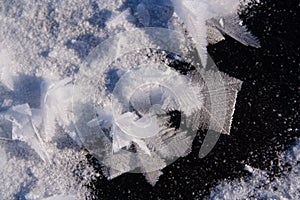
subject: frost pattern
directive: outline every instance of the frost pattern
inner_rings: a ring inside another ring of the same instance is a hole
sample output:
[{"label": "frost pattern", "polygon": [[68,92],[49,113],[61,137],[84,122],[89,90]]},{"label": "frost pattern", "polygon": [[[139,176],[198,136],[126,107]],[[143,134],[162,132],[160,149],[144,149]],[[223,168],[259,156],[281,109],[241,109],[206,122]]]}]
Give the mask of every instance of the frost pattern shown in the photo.
[{"label": "frost pattern", "polygon": [[[258,46],[258,42],[252,42],[253,37],[248,33],[244,39],[245,27],[239,28],[237,18],[228,16],[235,16],[238,5],[238,1],[201,1],[201,7],[175,1],[143,0],[122,12],[120,8],[125,1],[91,1],[55,0],[50,2],[46,0],[20,1],[3,0],[0,4],[0,152],[0,177],[3,181],[0,187],[0,192],[2,199],[23,198],[32,199],[55,198],[69,198],[85,199],[89,194],[89,190],[83,186],[93,178],[101,176],[88,166],[85,152],[73,126],[70,99],[74,80],[73,76],[92,49],[110,36],[139,27],[152,26],[172,29],[178,25],[174,12],[183,20],[195,42],[203,60],[205,60],[207,42],[217,42],[223,39],[224,32],[247,45]],[[162,131],[156,138],[143,141],[130,138],[131,143],[135,143],[136,149],[127,149],[131,151],[136,150],[140,154],[134,162],[138,166],[144,166],[144,171],[154,171],[144,174],[147,180],[154,185],[162,173],[159,169],[167,165],[158,155],[165,155],[168,159],[189,154],[192,138],[187,136],[185,131],[175,130],[171,128]],[[178,106],[188,114],[194,113],[194,117],[188,121],[193,130],[210,127],[207,123],[208,118],[224,117],[225,124],[214,122],[216,131],[229,134],[236,96],[241,85],[240,81],[222,74],[222,79],[226,83],[219,93],[214,94],[215,98],[227,95],[225,100],[220,102],[214,113],[209,112],[210,105],[207,87],[203,82],[195,86],[187,85],[186,78],[182,78],[182,85],[190,89],[185,93],[180,93],[180,97],[189,94],[194,98],[200,94],[189,90],[200,89],[202,97],[194,107],[188,108],[185,104]],[[103,135],[86,135],[91,137],[83,142],[90,147],[97,146],[99,141],[110,142],[114,139],[121,142],[113,147],[116,151],[128,146],[128,138],[122,138],[119,134],[109,135],[112,122],[112,107],[98,104],[96,115],[87,116],[94,111],[93,102],[88,102],[82,111],[88,111],[79,117],[91,117],[87,124],[87,132],[100,131],[96,128],[101,126]],[[162,102],[155,98],[160,107],[150,103],[145,105],[154,105],[139,123],[139,127],[149,120],[155,123],[169,121],[168,117],[162,118],[152,116],[164,114],[163,109],[170,111],[179,105],[164,88],[162,93],[158,92],[162,88],[156,87],[148,90],[142,101],[152,101],[153,93],[162,95]],[[156,53],[146,52],[151,57],[135,58],[127,58],[117,65],[116,77],[121,76],[128,67],[151,60],[155,63],[162,58]],[[129,153],[112,158],[108,153],[104,160],[129,171],[132,164]],[[141,91],[137,91],[130,100],[142,113],[145,103],[140,104]],[[100,149],[90,148],[90,153],[101,155],[105,152],[111,152],[112,146],[108,145]],[[125,172],[111,168],[106,171],[107,177],[114,178]],[[159,41],[152,41],[149,34],[149,45],[155,49],[159,45]],[[119,124],[128,123],[127,114],[118,119]],[[80,161],[85,165],[83,173],[76,166]],[[130,115],[129,123],[135,123],[136,113]],[[216,73],[207,75],[213,80],[218,80]],[[107,83],[108,90],[114,80],[101,83]],[[183,50],[187,45],[171,48]],[[78,183],[77,176],[83,177],[83,182]],[[156,126],[157,130],[166,125],[163,123]],[[208,10],[202,15],[198,15],[204,8]],[[85,94],[91,94],[89,88],[85,88]],[[201,106],[201,110],[197,114],[193,111]],[[181,11],[181,4],[185,5],[185,10]],[[119,54],[126,50],[126,46],[123,50],[119,48]],[[218,113],[226,106],[226,112]],[[85,79],[86,83],[93,80]],[[122,130],[114,129],[120,133]],[[125,124],[122,128],[128,128]],[[113,71],[108,72],[115,75]]]},{"label": "frost pattern", "polygon": [[[167,52],[154,51],[148,48],[159,43],[161,48],[175,52],[180,51],[173,39],[169,41],[165,38],[173,38],[183,42],[177,33],[163,29],[147,28],[130,32],[122,33],[104,42],[91,53],[86,63],[81,67],[82,71],[75,77],[74,110],[74,122],[78,130],[78,134],[86,148],[107,167],[106,176],[111,179],[127,172],[142,172],[152,185],[157,181],[162,169],[173,161],[190,153],[193,140],[199,128],[208,129],[220,133],[229,134],[236,97],[242,82],[217,71],[201,69],[183,74],[167,65],[163,60],[166,60]],[[181,117],[179,127],[172,127],[170,120],[172,112],[178,112]],[[177,55],[170,56],[169,62],[184,62],[184,58]],[[205,149],[200,152],[200,156],[205,156],[211,149]]]},{"label": "frost pattern", "polygon": [[[246,27],[242,25],[242,22],[237,15],[228,15],[230,16],[226,16],[219,18],[213,18],[207,21],[207,25],[211,28],[216,30],[213,31],[219,31],[219,33],[224,33],[230,36],[241,43],[247,46],[252,46],[258,48],[260,47],[260,44],[257,38],[255,37],[249,32],[248,31]],[[216,40],[218,39],[212,38],[212,40]]]}]

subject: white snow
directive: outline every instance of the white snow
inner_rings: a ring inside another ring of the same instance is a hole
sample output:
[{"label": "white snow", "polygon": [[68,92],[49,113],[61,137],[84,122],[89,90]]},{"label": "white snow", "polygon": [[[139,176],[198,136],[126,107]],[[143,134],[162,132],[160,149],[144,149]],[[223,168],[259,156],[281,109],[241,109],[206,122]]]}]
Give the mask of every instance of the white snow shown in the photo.
[{"label": "white snow", "polygon": [[289,150],[279,155],[281,162],[279,166],[283,169],[283,166],[286,165],[291,166],[291,171],[284,171],[281,175],[271,179],[266,171],[263,171],[259,169],[255,169],[250,166],[246,165],[245,169],[253,174],[249,177],[238,179],[231,181],[223,181],[211,191],[211,193],[207,199],[217,200],[220,199],[233,200],[254,198],[255,199],[274,199],[278,200],[289,199],[300,199],[300,168],[299,164],[300,158],[300,139],[295,144],[291,146]]},{"label": "white snow", "polygon": [[7,161],[7,157],[6,152],[1,146],[0,148],[0,156],[1,154],[0,159],[0,174],[2,170],[6,165]]},{"label": "white snow", "polygon": [[[89,198],[90,192],[86,185],[94,175],[93,170],[87,163],[86,152],[78,147],[76,137],[73,133],[61,128],[71,126],[68,119],[70,110],[68,101],[71,97],[72,88],[68,87],[68,75],[82,62],[74,50],[67,48],[66,43],[81,35],[86,33],[88,29],[100,37],[105,37],[105,33],[84,23],[93,13],[92,5],[83,1],[51,1],[1,1],[0,6],[0,141],[0,151],[1,155],[0,164],[0,199],[21,199],[36,200],[51,196],[55,199],[84,199]],[[85,168],[80,170],[77,166],[81,162],[86,164]],[[75,195],[69,196],[56,196],[70,193]],[[82,176],[82,181],[78,181],[78,176]]]},{"label": "white snow", "polygon": [[244,170],[249,171],[247,172],[253,173],[254,171],[254,170],[251,166],[247,165],[245,165]]},{"label": "white snow", "polygon": [[56,195],[58,196],[54,196],[42,199],[43,200],[77,200],[77,197],[74,195]]},{"label": "white snow", "polygon": [[0,44],[0,80],[8,89],[13,90],[14,90],[14,86],[13,79],[14,73],[10,70],[8,69],[15,65],[14,61],[13,60],[10,56],[10,55],[4,47]]}]

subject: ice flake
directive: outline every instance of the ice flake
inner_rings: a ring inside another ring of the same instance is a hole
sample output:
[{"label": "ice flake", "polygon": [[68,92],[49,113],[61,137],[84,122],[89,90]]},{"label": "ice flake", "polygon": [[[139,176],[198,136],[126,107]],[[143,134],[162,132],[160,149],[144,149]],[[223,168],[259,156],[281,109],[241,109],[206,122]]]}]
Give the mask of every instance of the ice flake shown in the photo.
[{"label": "ice flake", "polygon": [[62,126],[67,127],[71,130],[71,120],[70,122],[71,116],[71,111],[72,89],[72,85],[68,83],[70,83],[72,79],[71,78],[67,78],[60,81],[55,81],[47,80],[42,83],[41,90],[42,95],[41,104],[41,109],[44,127],[43,128],[45,141],[51,141],[55,133],[55,130],[58,124]]},{"label": "ice flake", "polygon": [[147,115],[137,120],[135,120],[136,116],[135,115],[134,117],[132,113],[127,112],[116,119],[116,124],[121,128],[123,132],[130,134],[129,135],[134,134],[131,136],[144,138],[145,137],[150,137],[153,135],[157,134],[160,130],[159,126],[158,125],[158,121],[157,117]]},{"label": "ice flake", "polygon": [[[5,129],[5,135],[1,133],[1,140],[18,140],[27,143],[31,148],[35,150],[42,160],[46,162],[51,162],[51,157],[46,147],[46,143],[51,141],[56,131],[57,126],[57,122],[62,125],[68,126],[68,112],[67,110],[71,103],[70,98],[71,87],[65,85],[70,82],[70,78],[56,83],[48,81],[46,86],[46,82],[42,83],[41,88],[41,104],[40,108],[30,108],[28,103],[11,106],[7,111],[0,113],[1,122],[4,123],[11,122],[11,130],[7,129],[8,125],[3,124]],[[6,133],[11,131],[11,137]]]},{"label": "ice flake", "polygon": [[228,35],[234,39],[247,46],[250,46],[258,48],[260,47],[260,44],[257,38],[250,33],[245,26],[241,25],[241,19],[240,21],[238,14],[233,14],[235,15],[228,15],[218,19],[218,17],[212,18],[211,19],[207,21],[207,25],[217,30],[221,33],[224,33]]},{"label": "ice flake", "polygon": [[152,171],[154,172],[145,173],[144,175],[146,179],[148,182],[149,183],[153,186],[156,184],[159,178],[163,173],[160,171]]},{"label": "ice flake", "polygon": [[172,0],[172,1],[174,5],[176,14],[178,15],[185,24],[196,45],[196,48],[200,56],[203,66],[206,66],[207,58],[207,52],[206,47],[208,43],[207,42],[207,28],[205,23],[207,14],[206,15],[207,9],[207,5],[202,3],[203,2],[196,1],[192,1],[184,0],[186,1],[176,0]]},{"label": "ice flake", "polygon": [[46,162],[50,162],[50,159],[42,140],[39,132],[38,132],[31,119],[32,115],[31,109],[30,108],[28,104],[24,104],[20,105],[14,106],[5,113],[5,117],[7,120],[12,122],[12,139],[14,140],[18,140],[22,141],[26,143],[32,148],[36,151],[36,153],[40,156],[42,160]]},{"label": "ice flake", "polygon": [[179,17],[184,23],[189,33],[192,37],[196,45],[196,48],[200,56],[202,64],[206,67],[207,52],[206,48],[207,44],[207,41],[213,44],[218,42],[224,39],[223,34],[226,34],[245,45],[250,46],[256,47],[260,47],[259,41],[249,32],[246,27],[241,25],[240,21],[238,14],[238,10],[240,3],[238,0],[232,0],[224,2],[216,0],[209,1],[207,0],[200,1],[192,0],[172,0],[176,13]]}]

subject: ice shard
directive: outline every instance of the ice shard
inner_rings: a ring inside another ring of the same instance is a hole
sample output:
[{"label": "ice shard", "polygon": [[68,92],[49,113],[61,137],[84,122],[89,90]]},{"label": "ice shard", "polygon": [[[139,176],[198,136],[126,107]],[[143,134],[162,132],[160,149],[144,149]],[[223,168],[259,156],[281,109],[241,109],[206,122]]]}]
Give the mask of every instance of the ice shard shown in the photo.
[{"label": "ice shard", "polygon": [[195,43],[196,48],[200,56],[202,64],[206,67],[207,59],[207,52],[206,47],[208,42],[214,44],[224,39],[223,35],[226,34],[245,45],[250,46],[256,47],[260,47],[259,41],[248,31],[246,27],[242,25],[242,22],[239,18],[238,14],[238,10],[241,4],[243,3],[238,0],[222,1],[215,0],[209,1],[205,0],[201,1],[191,0],[172,0],[175,12],[184,23],[189,33],[192,37]]},{"label": "ice shard", "polygon": [[6,112],[5,116],[7,120],[12,122],[12,139],[14,140],[18,140],[22,141],[26,143],[32,148],[36,151],[36,153],[40,156],[42,160],[46,162],[50,162],[50,158],[47,152],[46,148],[39,132],[33,123],[32,118],[32,113],[30,108],[28,104],[24,104],[20,105],[14,106],[11,109]]},{"label": "ice shard", "polygon": [[72,84],[70,84],[72,80],[71,78],[67,78],[59,81],[54,81],[50,79],[42,82],[41,87],[42,98],[41,99],[41,117],[43,120],[43,139],[48,142],[51,141],[55,134],[57,126],[58,125],[65,127],[67,131],[72,131],[71,123],[70,118],[71,120],[71,114],[70,109],[71,111],[72,88]]},{"label": "ice shard", "polygon": [[[225,34],[228,35],[234,39],[247,46],[250,46],[258,48],[260,47],[260,44],[257,38],[250,33],[246,27],[242,23],[242,22],[237,14],[232,14],[234,15],[227,15],[225,16],[212,18],[207,21],[207,26],[211,28],[209,29],[214,29],[215,33],[214,32],[214,39],[212,36],[210,40],[216,40],[214,41],[220,40],[220,36],[217,35],[221,34]],[[220,33],[216,33],[217,31]]]},{"label": "ice shard", "polygon": [[[68,84],[71,79],[65,79],[57,82],[48,80],[49,81],[41,83],[41,102],[39,108],[31,108],[29,105],[30,102],[23,104],[11,105],[13,102],[8,105],[6,109],[4,106],[4,111],[0,112],[0,140],[12,141],[16,140],[24,142],[32,148],[40,157],[44,162],[51,163],[51,156],[47,149],[47,143],[52,142],[57,130],[57,125],[61,125],[68,128],[69,132],[71,129],[68,119],[69,116],[68,107],[71,106],[70,95],[69,95],[72,90]],[[8,97],[13,97],[13,90]],[[33,101],[30,97],[28,100]],[[18,79],[18,75],[14,78]]]}]

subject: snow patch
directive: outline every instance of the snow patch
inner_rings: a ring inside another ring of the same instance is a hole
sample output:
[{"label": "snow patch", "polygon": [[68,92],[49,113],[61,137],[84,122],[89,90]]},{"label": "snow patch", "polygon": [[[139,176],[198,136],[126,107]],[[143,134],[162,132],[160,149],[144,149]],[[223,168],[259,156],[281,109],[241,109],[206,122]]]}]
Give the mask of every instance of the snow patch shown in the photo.
[{"label": "snow patch", "polygon": [[268,174],[268,172],[253,168],[247,165],[245,166],[245,170],[249,171],[252,175],[249,177],[238,179],[231,181],[223,181],[211,191],[211,193],[207,199],[217,200],[220,199],[228,199],[233,200],[249,198],[258,199],[300,199],[300,168],[299,164],[300,156],[300,139],[295,144],[291,146],[289,150],[283,153],[279,156],[281,161],[280,165],[283,169],[283,166],[291,166],[291,171],[283,171],[282,175],[272,178]]}]

